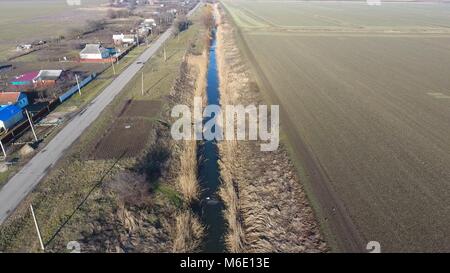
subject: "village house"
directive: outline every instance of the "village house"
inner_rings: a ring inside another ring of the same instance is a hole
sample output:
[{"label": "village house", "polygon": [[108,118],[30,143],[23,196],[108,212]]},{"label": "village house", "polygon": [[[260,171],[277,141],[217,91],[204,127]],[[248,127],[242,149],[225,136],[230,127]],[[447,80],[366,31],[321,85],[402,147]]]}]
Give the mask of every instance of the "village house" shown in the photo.
[{"label": "village house", "polygon": [[155,19],[151,18],[147,18],[149,19],[145,19],[142,24],[146,27],[150,27],[149,28],[156,26],[156,23]]},{"label": "village house", "polygon": [[34,84],[34,79],[38,76],[40,71],[32,71],[20,75],[13,78],[10,82],[11,85],[19,87],[32,87]]},{"label": "village house", "polygon": [[24,51],[31,50],[33,46],[30,44],[19,44],[18,46],[17,44],[16,51]]},{"label": "village house", "polygon": [[59,79],[62,73],[62,70],[40,70],[39,74],[36,77],[33,81],[36,87],[40,87],[51,86],[55,85],[57,80]]},{"label": "village house", "polygon": [[0,94],[0,107],[4,107],[10,105],[15,105],[20,108],[24,108],[25,107],[29,104],[28,99],[26,94],[22,92],[3,92],[1,93]]},{"label": "village house", "polygon": [[155,19],[151,18],[147,18],[149,19],[146,19],[141,23],[139,28],[138,31],[139,36],[144,37],[148,36],[153,30],[153,28],[157,26]]},{"label": "village house", "polygon": [[0,131],[5,131],[11,128],[13,128],[15,124],[16,124],[24,118],[22,111],[22,109],[14,105],[7,105],[9,106],[0,107]]},{"label": "village house", "polygon": [[33,71],[22,74],[13,78],[9,83],[17,88],[23,89],[27,89],[41,87],[46,87],[55,85],[61,74],[63,70],[42,70],[38,71]]},{"label": "village house", "polygon": [[115,45],[117,46],[126,45],[130,45],[135,43],[136,39],[135,40],[135,35],[131,34],[122,34],[124,33],[120,34],[113,35],[113,40]]},{"label": "village house", "polygon": [[105,59],[109,57],[109,51],[104,48],[99,44],[86,44],[85,48],[80,52],[80,59],[83,60],[100,60]]},{"label": "village house", "polygon": [[48,42],[45,40],[37,40],[33,41],[31,45],[34,46],[40,46],[45,44]]}]

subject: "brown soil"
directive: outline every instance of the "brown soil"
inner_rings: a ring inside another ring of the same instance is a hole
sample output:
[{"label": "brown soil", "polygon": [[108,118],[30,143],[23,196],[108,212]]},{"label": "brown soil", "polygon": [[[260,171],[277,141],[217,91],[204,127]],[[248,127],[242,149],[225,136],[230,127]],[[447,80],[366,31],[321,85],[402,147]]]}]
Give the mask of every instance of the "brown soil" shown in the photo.
[{"label": "brown soil", "polygon": [[100,159],[110,159],[119,158],[124,152],[129,156],[133,156],[138,155],[142,151],[143,147],[150,135],[152,126],[152,122],[142,119],[135,119],[131,120],[127,119],[118,119],[108,130],[104,136],[100,139],[91,153],[91,159],[99,160]]},{"label": "brown soil", "polygon": [[154,117],[158,115],[158,114],[161,110],[161,101],[138,100],[129,100],[125,102],[120,114],[118,115],[121,117]]}]

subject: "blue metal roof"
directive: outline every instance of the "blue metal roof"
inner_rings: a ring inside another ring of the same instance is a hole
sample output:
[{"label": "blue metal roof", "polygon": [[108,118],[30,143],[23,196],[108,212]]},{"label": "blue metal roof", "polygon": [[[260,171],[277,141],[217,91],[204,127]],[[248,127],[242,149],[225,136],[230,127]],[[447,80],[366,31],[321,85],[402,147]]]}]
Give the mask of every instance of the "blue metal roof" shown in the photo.
[{"label": "blue metal roof", "polygon": [[16,115],[17,113],[22,111],[20,108],[14,105],[11,105],[7,106],[0,108],[0,120],[3,121],[8,120],[12,117]]}]

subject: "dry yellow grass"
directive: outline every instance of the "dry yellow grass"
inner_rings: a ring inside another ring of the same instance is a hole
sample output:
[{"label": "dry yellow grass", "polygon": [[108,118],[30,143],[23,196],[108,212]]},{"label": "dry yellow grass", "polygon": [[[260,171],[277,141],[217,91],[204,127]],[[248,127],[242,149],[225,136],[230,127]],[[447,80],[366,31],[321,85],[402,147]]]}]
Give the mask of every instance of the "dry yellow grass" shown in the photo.
[{"label": "dry yellow grass", "polygon": [[[178,187],[186,202],[190,203],[195,200],[198,200],[199,194],[198,173],[197,150],[198,148],[196,140],[192,140],[188,141],[184,141],[180,158],[180,173]],[[192,101],[194,96],[202,97],[205,100],[207,65],[207,57],[204,51],[202,55],[196,56],[191,55],[187,56],[187,62],[189,66],[188,70],[190,75],[195,77],[195,84],[193,92],[186,92],[187,97],[185,98],[188,104],[190,104],[193,109]]]},{"label": "dry yellow grass", "polygon": [[240,213],[239,200],[235,186],[233,182],[233,176],[230,169],[233,165],[234,155],[237,147],[236,142],[232,141],[227,142],[223,142],[218,146],[221,151],[221,160],[219,163],[221,174],[222,185],[220,189],[220,195],[226,206],[226,210],[224,214],[226,220],[228,224],[228,231],[225,238],[226,245],[229,251],[235,253],[239,253],[244,251],[244,244],[245,238],[241,222],[240,221],[241,217]]},{"label": "dry yellow grass", "polygon": [[180,174],[178,180],[179,188],[181,193],[183,197],[187,203],[191,203],[193,201],[198,199],[199,191],[199,186],[197,178],[197,170],[198,166],[197,161],[197,144],[195,140],[184,141],[183,149],[181,153],[180,160],[181,165],[179,170]]},{"label": "dry yellow grass", "polygon": [[[286,151],[281,146],[277,151],[269,152],[260,152],[258,142],[250,141],[224,141],[219,143],[220,163],[220,168],[222,183],[220,194],[226,206],[225,217],[228,224],[228,231],[225,237],[228,251],[233,252],[313,252],[326,251],[326,246],[322,240],[319,229],[302,188],[295,174],[295,170],[289,159]],[[242,60],[239,49],[235,44],[233,30],[222,13],[216,7],[216,17],[219,21],[217,32],[217,58],[220,82],[221,105],[252,104],[266,104],[262,100],[256,84],[251,81],[252,77],[251,73]]]},{"label": "dry yellow grass", "polygon": [[[177,179],[177,186],[178,190],[182,195],[185,205],[184,209],[176,217],[176,223],[174,233],[173,248],[173,252],[190,252],[197,251],[202,241],[204,234],[204,228],[198,218],[187,208],[195,201],[199,199],[200,189],[198,179],[198,165],[197,152],[198,146],[195,140],[183,141],[181,146],[179,175]],[[191,55],[186,56],[184,65],[187,73],[184,78],[182,76],[180,81],[185,83],[183,86],[187,88],[178,99],[192,108],[194,96],[202,97],[204,104],[206,99],[205,93],[206,87],[207,63],[208,58],[206,52],[201,53],[203,54],[197,56]]]},{"label": "dry yellow grass", "polygon": [[192,212],[188,210],[179,213],[176,217],[175,234],[175,238],[173,242],[173,252],[178,253],[193,252],[199,249],[204,233],[204,229],[199,220]]},{"label": "dry yellow grass", "polygon": [[[237,147],[237,141],[225,141],[218,144],[220,156],[219,166],[221,175],[222,185],[220,191],[220,195],[226,206],[224,215],[228,225],[228,230],[225,239],[228,251],[235,253],[244,252],[244,247],[245,237],[241,221],[239,202],[239,198],[237,194],[237,186],[233,182],[233,175],[232,171],[235,167]],[[220,85],[220,100],[222,105],[233,104],[235,96],[236,86],[233,86],[233,82],[229,81],[230,72],[225,60],[224,47],[223,43],[224,39],[221,22],[221,17],[216,7],[215,14],[217,26],[216,39],[217,64],[219,73]]]}]

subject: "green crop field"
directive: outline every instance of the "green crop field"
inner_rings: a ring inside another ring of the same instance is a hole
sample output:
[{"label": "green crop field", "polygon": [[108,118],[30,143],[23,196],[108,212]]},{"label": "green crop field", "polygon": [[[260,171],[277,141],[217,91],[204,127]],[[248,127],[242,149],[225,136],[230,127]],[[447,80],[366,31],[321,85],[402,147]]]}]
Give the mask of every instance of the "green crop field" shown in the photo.
[{"label": "green crop field", "polygon": [[276,1],[227,1],[227,7],[232,10],[234,19],[238,21],[241,26],[249,27],[268,26],[282,27],[286,28],[293,27],[347,27],[362,28],[373,27],[396,28],[427,27],[431,28],[440,27],[450,27],[450,11],[447,4],[422,4],[400,3],[384,3],[380,6],[370,6],[363,2],[335,2],[323,3],[303,1]]},{"label": "green crop field", "polygon": [[425,3],[383,3],[379,7],[358,3],[319,3],[272,1],[222,1],[238,30],[241,46],[268,100],[281,106],[282,130],[287,138],[298,167],[311,177],[304,176],[304,182],[309,191],[309,196],[322,219],[328,238],[339,250],[349,249],[349,241],[353,241],[363,250],[369,241],[380,241],[382,251],[448,251],[450,243],[450,198],[450,79],[449,75],[450,67],[450,5]]}]

